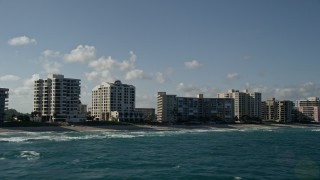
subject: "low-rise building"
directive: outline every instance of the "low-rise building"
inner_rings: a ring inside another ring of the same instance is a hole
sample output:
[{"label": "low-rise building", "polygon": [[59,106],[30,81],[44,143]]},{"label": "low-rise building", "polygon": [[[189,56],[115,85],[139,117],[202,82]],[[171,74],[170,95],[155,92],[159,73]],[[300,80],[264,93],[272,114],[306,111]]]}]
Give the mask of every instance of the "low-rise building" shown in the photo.
[{"label": "low-rise building", "polygon": [[175,95],[167,95],[166,92],[158,92],[157,103],[157,120],[160,122],[172,123],[187,122],[200,122],[213,121],[234,122],[234,100],[231,98],[204,98],[202,93],[195,97],[179,97]]},{"label": "low-rise building", "polygon": [[151,121],[155,120],[155,108],[135,108],[136,113],[137,112],[141,112],[143,115],[143,119],[146,121]]}]

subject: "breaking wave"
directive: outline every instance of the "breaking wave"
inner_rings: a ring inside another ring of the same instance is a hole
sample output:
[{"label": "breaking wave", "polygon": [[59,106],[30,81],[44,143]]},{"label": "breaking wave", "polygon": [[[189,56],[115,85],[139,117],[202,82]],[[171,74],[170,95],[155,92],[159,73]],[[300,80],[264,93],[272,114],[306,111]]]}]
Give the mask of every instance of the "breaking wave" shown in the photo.
[{"label": "breaking wave", "polygon": [[[174,136],[184,134],[190,134],[213,133],[217,133],[240,132],[248,132],[261,131],[272,132],[277,131],[277,128],[239,128],[241,129],[233,128],[208,128],[206,129],[182,129],[176,130],[154,131],[147,130],[143,131],[132,131],[128,130],[108,131],[81,132],[34,132],[12,133],[0,133],[0,142],[27,143],[31,143],[34,141],[59,141],[57,142],[66,141],[86,140],[91,139],[101,139],[124,138],[132,138],[149,137],[153,137]],[[313,129],[310,131],[320,131],[320,129]]]},{"label": "breaking wave", "polygon": [[39,153],[35,151],[21,151],[20,154],[20,156],[18,157],[25,158],[28,160],[36,160],[40,158],[40,153]]}]

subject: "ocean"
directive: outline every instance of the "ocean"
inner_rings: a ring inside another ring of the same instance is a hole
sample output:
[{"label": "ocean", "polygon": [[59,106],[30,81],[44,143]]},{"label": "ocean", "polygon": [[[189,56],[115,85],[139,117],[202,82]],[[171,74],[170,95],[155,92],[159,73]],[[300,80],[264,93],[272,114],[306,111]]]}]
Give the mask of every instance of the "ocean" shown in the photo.
[{"label": "ocean", "polygon": [[66,132],[37,132],[15,133],[0,133],[0,179],[81,179],[238,179],[320,179],[320,129],[314,128],[266,128],[244,129],[223,129],[200,129],[169,131],[124,131]]}]

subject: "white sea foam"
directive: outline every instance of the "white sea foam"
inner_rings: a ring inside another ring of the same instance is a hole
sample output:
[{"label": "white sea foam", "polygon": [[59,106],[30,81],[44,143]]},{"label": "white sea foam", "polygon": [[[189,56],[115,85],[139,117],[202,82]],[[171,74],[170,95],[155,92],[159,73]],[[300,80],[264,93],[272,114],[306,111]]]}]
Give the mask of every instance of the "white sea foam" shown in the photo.
[{"label": "white sea foam", "polygon": [[313,129],[310,131],[316,132],[320,132],[320,129]]},{"label": "white sea foam", "polygon": [[20,153],[20,157],[25,158],[28,160],[36,160],[40,158],[40,153],[39,153],[35,151],[21,151]]},{"label": "white sea foam", "polygon": [[[185,129],[162,131],[120,131],[122,130],[116,131],[109,131],[87,132],[29,132],[14,134],[10,134],[0,135],[0,142],[32,143],[34,141],[40,141],[44,140],[49,141],[73,141],[77,140],[98,139],[126,138],[154,137],[173,136],[184,134],[194,134],[216,132],[232,132],[239,131],[237,132],[264,131],[274,131],[274,128],[245,128],[241,129],[233,128],[235,129],[229,128],[208,128],[204,129]],[[315,129],[312,131],[320,131],[320,129]]]}]

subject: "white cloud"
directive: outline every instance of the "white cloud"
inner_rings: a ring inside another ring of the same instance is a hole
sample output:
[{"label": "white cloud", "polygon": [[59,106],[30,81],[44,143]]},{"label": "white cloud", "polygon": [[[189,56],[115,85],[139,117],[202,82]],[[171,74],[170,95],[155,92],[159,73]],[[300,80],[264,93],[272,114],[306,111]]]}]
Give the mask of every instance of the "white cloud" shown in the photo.
[{"label": "white cloud", "polygon": [[0,76],[0,81],[16,81],[20,79],[20,77],[13,75],[3,75],[5,76]]},{"label": "white cloud", "polygon": [[130,50],[130,56],[128,60],[118,61],[120,60],[113,59],[109,56],[108,58],[102,57],[96,60],[93,60],[88,63],[88,66],[93,69],[93,71],[89,73],[85,73],[86,78],[87,76],[88,81],[92,81],[111,82],[118,78],[115,77],[115,74],[119,74],[124,75],[123,79],[129,80],[144,79],[148,79],[150,78],[146,75],[145,75],[144,71],[136,68],[135,64],[137,57],[132,50],[131,52]]},{"label": "white cloud", "polygon": [[152,108],[156,106],[156,104],[157,94],[151,94],[153,95],[147,94],[137,94],[136,97],[136,107],[139,108]]},{"label": "white cloud", "polygon": [[114,67],[117,63],[115,59],[114,61],[110,56],[108,58],[102,57],[97,60],[89,62],[89,67],[91,67],[95,69],[96,71],[100,71],[107,70],[114,68]]},{"label": "white cloud", "polygon": [[106,82],[113,82],[117,79],[109,72],[111,71],[106,70],[99,72],[93,71],[89,73],[85,73],[85,75],[88,81],[97,83]]},{"label": "white cloud", "polygon": [[173,69],[172,68],[168,68],[164,73],[162,72],[158,72],[156,73],[154,78],[156,82],[160,83],[161,84],[168,82],[171,77],[173,73]]},{"label": "white cloud", "polygon": [[27,37],[28,36],[21,36],[19,37],[15,37],[9,40],[8,39],[8,44],[12,46],[18,46],[30,44],[36,44],[37,41],[35,39]]},{"label": "white cloud", "polygon": [[60,67],[61,69],[62,65],[59,61],[61,61],[61,59],[60,59],[62,56],[60,52],[59,51],[47,50],[46,50],[41,53],[41,55],[40,60],[42,64],[43,68],[47,74],[55,74],[60,72]]},{"label": "white cloud", "polygon": [[240,77],[241,76],[237,73],[229,73],[226,75],[227,79],[234,80],[235,79],[239,79]]},{"label": "white cloud", "polygon": [[98,74],[99,76],[98,72],[97,72],[93,71],[95,72],[85,73],[85,75],[88,81],[92,81],[95,82],[98,78]]},{"label": "white cloud", "polygon": [[43,67],[46,72],[46,73],[51,74],[58,74],[60,72],[60,68],[63,66],[59,63],[57,62],[53,62],[47,61],[43,63]]},{"label": "white cloud", "polygon": [[53,58],[57,58],[61,56],[61,53],[58,51],[48,50],[46,50],[42,52],[42,58],[45,59]]},{"label": "white cloud", "polygon": [[121,62],[118,62],[117,65],[119,66],[120,70],[127,71],[131,71],[135,69],[135,64],[137,57],[133,51],[130,51],[130,55],[129,60],[125,60]]},{"label": "white cloud", "polygon": [[137,69],[133,69],[135,70],[132,70],[128,72],[127,73],[125,79],[128,80],[142,79],[144,78],[144,74],[142,70]]},{"label": "white cloud", "polygon": [[100,82],[114,82],[114,81],[119,78],[116,78],[109,70],[105,70],[101,72]]},{"label": "white cloud", "polygon": [[166,81],[166,79],[163,73],[161,72],[157,72],[155,76],[156,83],[157,82],[161,84],[165,83]]},{"label": "white cloud", "polygon": [[320,89],[318,85],[313,82],[306,82],[306,83],[295,85],[283,87],[270,87],[259,85],[252,85],[248,83],[245,86],[245,88],[255,92],[261,92],[263,97],[263,99],[275,97],[276,99],[283,100],[291,100],[293,101],[301,99],[305,99],[308,97],[318,97],[320,93]]},{"label": "white cloud", "polygon": [[200,94],[204,94],[204,96],[209,98],[210,97],[216,97],[218,92],[221,92],[217,89],[212,87],[205,87],[207,86],[202,87],[197,85],[181,83],[180,83],[176,86],[176,90],[183,93],[183,95],[177,95],[179,96],[196,97],[196,95]]},{"label": "white cloud", "polygon": [[202,64],[201,64],[196,60],[191,60],[193,61],[185,62],[184,61],[184,66],[188,69],[194,69],[198,68],[202,66]]},{"label": "white cloud", "polygon": [[13,90],[14,94],[20,96],[31,96],[33,94],[34,82],[36,80],[40,79],[40,78],[39,74],[33,74],[31,78],[27,79],[24,80],[23,86],[17,88]]},{"label": "white cloud", "polygon": [[95,48],[94,46],[82,45],[78,45],[76,49],[71,50],[71,52],[70,53],[65,55],[64,58],[66,62],[80,62],[82,63],[93,60],[96,58],[95,52]]}]

